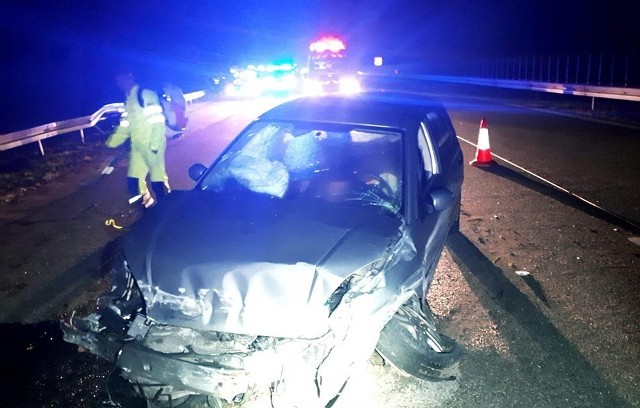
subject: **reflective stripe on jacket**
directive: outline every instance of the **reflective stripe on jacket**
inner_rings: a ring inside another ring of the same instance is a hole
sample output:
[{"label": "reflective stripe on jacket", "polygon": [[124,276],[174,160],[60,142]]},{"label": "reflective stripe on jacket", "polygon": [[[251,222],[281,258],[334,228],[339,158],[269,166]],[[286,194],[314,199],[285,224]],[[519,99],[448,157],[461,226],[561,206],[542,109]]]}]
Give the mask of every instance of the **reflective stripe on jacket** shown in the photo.
[{"label": "reflective stripe on jacket", "polygon": [[122,114],[120,123],[113,134],[107,141],[107,146],[112,147],[116,147],[125,142],[127,138],[131,138],[132,149],[143,149],[147,148],[156,151],[166,144],[166,140],[165,135],[166,131],[165,120],[160,103],[155,92],[144,89],[141,94],[145,106],[140,106],[137,96],[139,87],[137,84],[128,92],[125,104],[125,112]]}]

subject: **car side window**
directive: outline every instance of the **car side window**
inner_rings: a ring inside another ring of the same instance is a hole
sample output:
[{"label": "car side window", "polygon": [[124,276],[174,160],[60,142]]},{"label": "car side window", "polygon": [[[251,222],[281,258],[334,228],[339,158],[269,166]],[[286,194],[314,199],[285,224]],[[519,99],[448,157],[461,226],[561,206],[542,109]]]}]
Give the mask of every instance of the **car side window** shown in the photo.
[{"label": "car side window", "polygon": [[456,149],[456,145],[457,143],[455,131],[447,115],[434,111],[426,114],[429,127],[432,131],[436,147],[441,156],[441,159],[453,156]]},{"label": "car side window", "polygon": [[422,159],[424,169],[427,174],[436,174],[440,172],[440,171],[434,145],[429,133],[429,131],[424,122],[422,122],[418,132],[418,145]]}]

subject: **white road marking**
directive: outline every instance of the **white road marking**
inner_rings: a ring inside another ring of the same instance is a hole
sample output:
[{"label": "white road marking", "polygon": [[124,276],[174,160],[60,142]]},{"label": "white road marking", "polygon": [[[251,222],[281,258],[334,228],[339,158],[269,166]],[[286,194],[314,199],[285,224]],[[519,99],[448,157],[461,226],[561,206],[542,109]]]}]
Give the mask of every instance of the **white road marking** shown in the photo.
[{"label": "white road marking", "polygon": [[[496,158],[516,168],[549,185],[595,208],[604,212],[610,216],[619,220],[628,225],[632,226],[638,230],[640,230],[640,226],[621,216],[609,211],[602,207],[580,196],[575,194],[568,190],[538,175],[506,159],[492,152],[491,156]],[[468,144],[477,148],[477,145],[457,135],[458,139]]]}]

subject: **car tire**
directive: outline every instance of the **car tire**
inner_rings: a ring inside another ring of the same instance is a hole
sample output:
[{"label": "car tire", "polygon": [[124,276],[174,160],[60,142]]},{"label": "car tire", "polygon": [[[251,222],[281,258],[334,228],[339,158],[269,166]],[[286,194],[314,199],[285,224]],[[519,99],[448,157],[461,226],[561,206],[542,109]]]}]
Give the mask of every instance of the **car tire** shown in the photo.
[{"label": "car tire", "polygon": [[332,408],[336,403],[340,397],[348,382],[348,378],[341,387],[337,394],[331,399],[328,402],[325,406],[325,408]]},{"label": "car tire", "polygon": [[429,330],[433,331],[433,326],[424,315],[424,313],[409,305],[403,305],[383,329],[376,347],[378,354],[388,363],[403,374],[430,381],[438,381],[455,380],[458,372],[458,364],[462,355],[461,348],[454,340],[442,334],[438,334],[438,342],[444,348],[440,352],[435,350],[428,342]]},{"label": "car tire", "polygon": [[450,234],[457,233],[460,231],[460,222],[461,204],[459,199],[456,203],[456,208],[454,209],[455,213],[455,220],[450,228],[449,232]]}]

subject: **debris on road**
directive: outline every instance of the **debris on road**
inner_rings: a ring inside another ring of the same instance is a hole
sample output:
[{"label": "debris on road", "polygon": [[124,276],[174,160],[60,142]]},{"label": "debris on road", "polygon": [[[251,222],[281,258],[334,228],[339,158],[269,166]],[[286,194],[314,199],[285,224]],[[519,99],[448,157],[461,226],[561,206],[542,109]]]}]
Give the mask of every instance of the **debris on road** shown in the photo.
[{"label": "debris on road", "polygon": [[123,226],[117,225],[115,220],[112,218],[105,220],[105,225],[108,226],[113,226],[113,228],[118,229],[123,229]]}]

